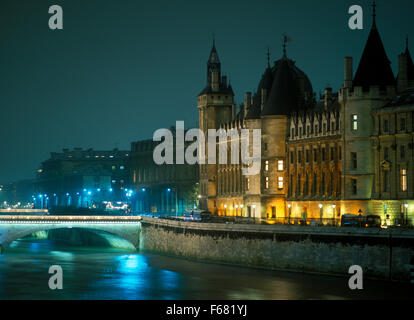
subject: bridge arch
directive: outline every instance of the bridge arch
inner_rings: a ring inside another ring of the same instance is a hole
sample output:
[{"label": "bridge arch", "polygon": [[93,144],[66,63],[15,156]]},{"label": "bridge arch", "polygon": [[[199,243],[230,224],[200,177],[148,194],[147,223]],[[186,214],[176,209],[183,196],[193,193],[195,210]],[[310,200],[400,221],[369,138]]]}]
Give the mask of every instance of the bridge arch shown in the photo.
[{"label": "bridge arch", "polygon": [[102,223],[68,222],[59,223],[53,222],[28,222],[24,221],[20,222],[15,222],[5,223],[3,220],[0,224],[0,252],[9,246],[12,241],[23,238],[36,232],[61,229],[85,229],[91,231],[96,231],[101,232],[118,237],[125,240],[131,244],[135,249],[139,249],[139,238],[141,227],[140,222],[130,223],[122,223],[108,222]]}]

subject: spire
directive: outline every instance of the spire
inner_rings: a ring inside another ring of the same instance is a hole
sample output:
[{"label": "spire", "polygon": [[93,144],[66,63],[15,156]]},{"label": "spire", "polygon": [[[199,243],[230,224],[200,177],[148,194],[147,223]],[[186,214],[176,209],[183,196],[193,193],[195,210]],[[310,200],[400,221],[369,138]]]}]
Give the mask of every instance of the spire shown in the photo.
[{"label": "spire", "polygon": [[375,18],[376,14],[376,5],[374,0],[373,7],[374,19],[372,28],[369,35],[356,73],[354,78],[353,85],[356,86],[362,86],[364,90],[368,90],[370,86],[379,86],[383,88],[390,85],[395,85],[395,78],[388,58],[380,35],[376,26]]},{"label": "spire", "polygon": [[377,7],[375,0],[374,0],[372,5],[373,9],[373,23],[372,28],[376,28],[376,5]]},{"label": "spire", "polygon": [[289,36],[285,35],[284,34],[283,47],[283,59],[287,59],[286,49],[287,43],[291,41],[291,38]]},{"label": "spire", "polygon": [[218,79],[222,78],[221,77],[221,65],[217,51],[215,45],[215,35],[213,35],[213,41],[212,46],[207,64],[207,84],[211,84],[212,78],[212,73],[214,72],[218,72]]},{"label": "spire", "polygon": [[408,43],[408,35],[406,35],[406,48],[404,54],[407,58],[407,72],[408,80],[410,81],[414,81],[414,64],[409,50]]},{"label": "spire", "polygon": [[212,48],[210,54],[208,63],[220,63],[220,62],[217,51],[215,45],[215,37],[213,37],[213,41]]},{"label": "spire", "polygon": [[409,53],[408,44],[409,39],[408,38],[408,33],[406,36],[406,48],[405,52],[406,54]]},{"label": "spire", "polygon": [[268,46],[267,51],[267,68],[270,68],[270,50]]}]

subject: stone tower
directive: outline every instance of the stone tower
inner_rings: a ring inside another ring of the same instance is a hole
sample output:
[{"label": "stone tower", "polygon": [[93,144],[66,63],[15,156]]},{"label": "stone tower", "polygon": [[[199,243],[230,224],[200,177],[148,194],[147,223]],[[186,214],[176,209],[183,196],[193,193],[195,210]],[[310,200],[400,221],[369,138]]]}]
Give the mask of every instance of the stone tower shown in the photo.
[{"label": "stone tower", "polygon": [[375,3],[374,6],[373,23],[355,77],[352,79],[352,58],[345,57],[345,72],[344,83],[339,93],[339,101],[341,105],[343,136],[343,159],[342,200],[348,200],[346,210],[354,212],[362,211],[362,213],[372,212],[371,203],[372,192],[374,183],[374,162],[372,149],[378,146],[372,146],[371,139],[372,127],[373,123],[371,115],[372,111],[382,106],[396,95],[396,81],[376,25],[375,16]]},{"label": "stone tower", "polygon": [[[234,93],[230,84],[228,84],[226,76],[221,76],[221,65],[214,41],[207,64],[207,82],[206,86],[198,96],[199,122],[199,126],[207,139],[209,129],[219,130],[221,124],[231,121],[234,117],[235,112],[234,97]],[[207,164],[208,147],[207,142],[205,150],[206,153],[205,164],[200,164],[200,208],[214,213],[215,203],[214,203],[217,192],[216,188],[217,170],[216,164]]]}]

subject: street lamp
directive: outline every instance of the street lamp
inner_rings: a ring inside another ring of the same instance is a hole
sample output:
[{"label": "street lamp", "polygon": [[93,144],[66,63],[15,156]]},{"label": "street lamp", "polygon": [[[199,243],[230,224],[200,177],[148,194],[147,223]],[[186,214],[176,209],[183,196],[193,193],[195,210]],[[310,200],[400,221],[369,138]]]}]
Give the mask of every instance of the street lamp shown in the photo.
[{"label": "street lamp", "polygon": [[290,226],[291,211],[291,204],[290,203],[286,206],[288,206],[288,223]]},{"label": "street lamp", "polygon": [[318,205],[320,209],[320,220],[322,223],[323,215],[323,206],[321,203]]},{"label": "street lamp", "polygon": [[405,211],[405,215],[404,224],[407,225],[408,225],[408,215],[407,213],[408,205],[406,202],[404,205]]},{"label": "street lamp", "polygon": [[332,213],[333,217],[334,227],[336,225],[335,222],[335,210],[336,206],[334,203],[332,206]]},{"label": "street lamp", "polygon": [[177,188],[175,187],[173,188],[167,188],[167,192],[171,192],[173,189],[173,191],[175,195],[175,206],[176,220],[178,217],[178,207],[177,192]]}]

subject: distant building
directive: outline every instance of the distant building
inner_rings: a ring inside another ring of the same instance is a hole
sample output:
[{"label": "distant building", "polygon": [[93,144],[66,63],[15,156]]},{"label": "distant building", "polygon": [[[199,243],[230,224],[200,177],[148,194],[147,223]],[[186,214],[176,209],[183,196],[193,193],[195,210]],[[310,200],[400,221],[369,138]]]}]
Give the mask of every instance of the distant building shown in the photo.
[{"label": "distant building", "polygon": [[143,140],[131,143],[131,155],[130,164],[132,185],[136,195],[134,199],[133,208],[134,211],[147,213],[151,212],[172,215],[183,212],[187,209],[194,209],[197,205],[199,192],[198,183],[199,179],[198,174],[198,165],[180,164],[169,164],[157,165],[153,159],[153,153],[154,149],[159,142],[155,142],[151,140]]},{"label": "distant building", "polygon": [[103,207],[103,201],[129,201],[132,195],[127,192],[128,187],[130,183],[129,164],[130,151],[123,151],[116,149],[109,151],[99,151],[91,149],[84,150],[81,148],[75,148],[74,150],[64,149],[62,153],[52,152],[50,158],[42,163],[37,173],[36,192],[33,196],[37,207],[69,206],[86,207],[94,206],[99,207]]},{"label": "distant building", "polygon": [[28,207],[32,206],[32,196],[35,191],[35,180],[21,180],[19,181],[10,183],[0,186],[0,208],[7,208],[10,206],[24,207]]}]

